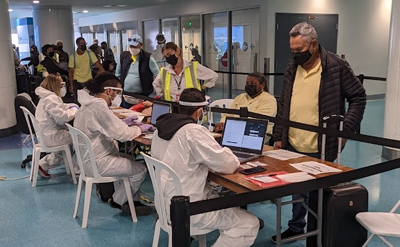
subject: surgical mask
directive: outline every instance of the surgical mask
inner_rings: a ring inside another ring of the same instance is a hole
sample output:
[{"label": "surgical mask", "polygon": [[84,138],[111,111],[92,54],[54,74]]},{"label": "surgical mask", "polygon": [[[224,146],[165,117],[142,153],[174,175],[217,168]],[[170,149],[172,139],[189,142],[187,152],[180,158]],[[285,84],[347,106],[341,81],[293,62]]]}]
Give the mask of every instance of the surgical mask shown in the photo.
[{"label": "surgical mask", "polygon": [[81,45],[80,48],[81,50],[85,51],[87,49],[86,45]]},{"label": "surgical mask", "polygon": [[173,66],[175,66],[177,64],[178,60],[178,59],[175,54],[173,54],[166,58],[167,63],[168,63]]},{"label": "surgical mask", "polygon": [[257,85],[245,85],[245,90],[247,94],[251,97],[254,97],[257,93]]},{"label": "surgical mask", "polygon": [[139,48],[134,48],[130,47],[129,50],[132,55],[135,56],[139,54],[141,49]]},{"label": "surgical mask", "polygon": [[54,50],[53,52],[49,52],[48,55],[51,57],[53,57],[55,54]]},{"label": "surgical mask", "polygon": [[292,52],[292,56],[294,61],[296,65],[302,65],[308,61],[311,57],[312,55],[309,50],[311,46],[311,43],[307,51],[295,53]]},{"label": "surgical mask", "polygon": [[121,105],[122,101],[122,97],[119,93],[111,102],[111,107],[119,107]]},{"label": "surgical mask", "polygon": [[66,95],[66,87],[65,86],[61,88],[60,91],[60,96],[63,97]]},{"label": "surgical mask", "polygon": [[202,109],[202,112],[201,117],[197,120],[197,124],[202,125],[204,116],[204,112]]}]

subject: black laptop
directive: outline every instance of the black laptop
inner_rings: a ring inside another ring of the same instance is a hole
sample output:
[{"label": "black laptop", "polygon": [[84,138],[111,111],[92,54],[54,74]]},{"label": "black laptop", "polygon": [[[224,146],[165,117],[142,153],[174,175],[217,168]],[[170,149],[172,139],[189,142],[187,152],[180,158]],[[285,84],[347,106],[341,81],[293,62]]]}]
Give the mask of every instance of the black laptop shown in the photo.
[{"label": "black laptop", "polygon": [[241,164],[242,163],[261,157],[264,145],[264,141],[267,129],[268,124],[268,120],[255,119],[245,118],[239,118],[227,117],[225,123],[222,139],[221,146],[230,148],[233,152],[238,158]]}]

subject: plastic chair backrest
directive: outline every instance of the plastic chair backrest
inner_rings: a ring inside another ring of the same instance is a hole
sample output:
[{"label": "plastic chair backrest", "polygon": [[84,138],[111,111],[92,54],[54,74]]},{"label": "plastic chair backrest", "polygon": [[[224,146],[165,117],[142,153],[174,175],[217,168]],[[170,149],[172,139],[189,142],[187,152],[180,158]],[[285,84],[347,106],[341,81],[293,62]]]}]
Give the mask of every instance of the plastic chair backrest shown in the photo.
[{"label": "plastic chair backrest", "polygon": [[[41,144],[42,148],[43,146],[41,132],[39,128],[38,123],[35,117],[26,107],[22,106],[20,106],[24,114],[25,118],[30,134],[32,142],[33,147],[34,146],[37,144]],[[36,140],[35,138],[35,134],[37,138]]]},{"label": "plastic chair backrest", "polygon": [[[213,101],[212,101],[209,106],[210,107],[215,107],[217,106],[221,108],[230,108],[234,100],[235,99],[221,99]],[[213,115],[211,111],[209,118],[210,123],[214,123],[213,119]]]},{"label": "plastic chair backrest", "polygon": [[162,228],[165,229],[171,225],[168,222],[167,209],[165,206],[165,199],[163,195],[163,190],[161,185],[162,183],[162,173],[165,178],[165,172],[167,172],[169,176],[167,177],[171,178],[174,184],[176,195],[182,195],[182,187],[179,179],[176,173],[166,164],[142,152],[141,154],[145,160],[146,165],[147,165],[150,176],[152,181],[155,194],[155,204],[156,208]]},{"label": "plastic chair backrest", "polygon": [[101,178],[100,174],[99,174],[97,165],[95,159],[93,150],[90,139],[81,131],[76,128],[72,127],[70,124],[66,123],[73,141],[73,144],[81,174],[85,177]]}]

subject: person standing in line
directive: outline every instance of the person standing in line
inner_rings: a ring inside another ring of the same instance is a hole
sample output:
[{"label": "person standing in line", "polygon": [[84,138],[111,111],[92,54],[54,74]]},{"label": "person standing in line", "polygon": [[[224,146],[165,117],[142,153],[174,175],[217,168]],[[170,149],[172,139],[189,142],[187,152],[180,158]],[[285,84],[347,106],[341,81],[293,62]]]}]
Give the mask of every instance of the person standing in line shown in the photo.
[{"label": "person standing in line", "polygon": [[[355,75],[347,61],[324,49],[318,42],[317,32],[312,25],[303,22],[294,26],[289,33],[290,39],[290,48],[292,52],[293,59],[288,65],[284,74],[283,88],[278,105],[277,117],[283,119],[322,127],[322,120],[325,116],[338,115],[344,115],[344,131],[356,132],[359,130],[366,103],[366,94],[363,86]],[[274,131],[275,149],[286,149],[304,154],[313,157],[320,158],[322,147],[322,136],[316,133],[280,125],[276,125]],[[288,223],[289,228],[280,236],[284,239],[303,233],[306,225],[305,218],[307,211],[300,203],[294,203],[292,207],[292,218]],[[336,137],[327,136],[326,143],[326,160],[333,161],[337,158],[338,142]],[[301,198],[308,204],[308,193],[293,195],[293,200]],[[328,126],[338,130],[339,123],[335,123]],[[276,243],[276,236],[272,236],[271,241]],[[343,139],[342,149],[347,139]],[[345,101],[349,102],[346,110],[346,105]]]},{"label": "person standing in line", "polygon": [[152,55],[155,60],[156,61],[159,68],[165,67],[167,64],[162,52],[162,49],[166,42],[165,36],[164,35],[160,33],[161,34],[157,34],[156,39],[157,43],[157,47],[156,48],[153,52]]}]

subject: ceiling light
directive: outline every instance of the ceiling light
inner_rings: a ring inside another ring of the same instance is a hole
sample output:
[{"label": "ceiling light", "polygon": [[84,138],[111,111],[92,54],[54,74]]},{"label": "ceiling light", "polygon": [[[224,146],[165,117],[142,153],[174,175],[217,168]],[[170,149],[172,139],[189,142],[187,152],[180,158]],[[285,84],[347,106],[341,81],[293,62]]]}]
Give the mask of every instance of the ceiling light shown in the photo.
[{"label": "ceiling light", "polygon": [[121,7],[121,8],[129,6],[127,5],[116,5],[117,7]]},{"label": "ceiling light", "polygon": [[33,3],[35,4],[39,4],[41,2],[37,0],[34,0]]},{"label": "ceiling light", "polygon": [[8,9],[9,12],[12,12],[14,10],[12,9]]},{"label": "ceiling light", "polygon": [[83,13],[88,13],[90,11],[86,10],[83,10]]}]

